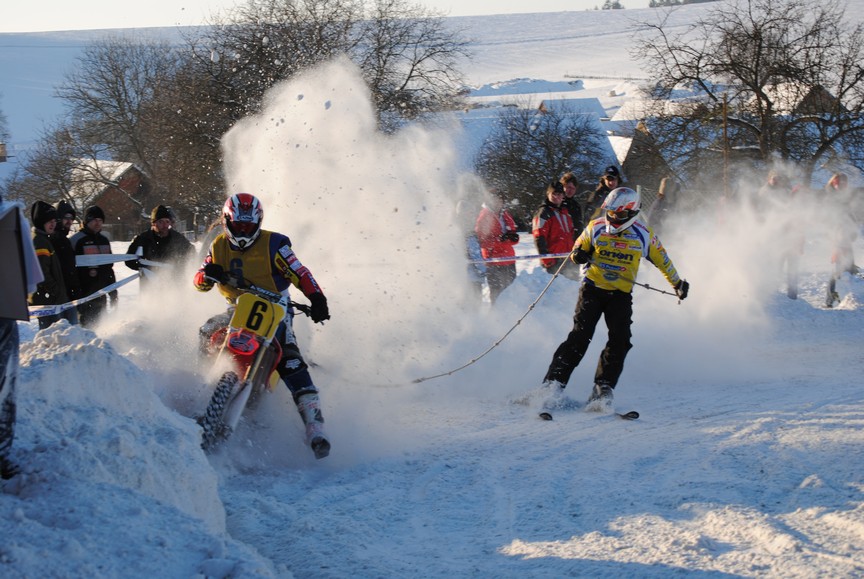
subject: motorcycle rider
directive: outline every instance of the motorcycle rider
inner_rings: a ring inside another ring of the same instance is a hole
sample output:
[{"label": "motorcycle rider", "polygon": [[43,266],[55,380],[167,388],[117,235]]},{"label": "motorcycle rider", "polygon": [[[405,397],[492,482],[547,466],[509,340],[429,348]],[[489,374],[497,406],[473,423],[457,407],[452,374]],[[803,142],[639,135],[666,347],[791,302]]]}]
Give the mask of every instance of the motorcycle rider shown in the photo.
[{"label": "motorcycle rider", "polygon": [[[287,296],[289,285],[297,286],[311,302],[311,320],[320,323],[330,318],[327,300],[312,274],[298,259],[287,236],[262,229],[263,211],[261,202],[252,194],[236,193],[225,202],[222,211],[224,231],[214,239],[200,269],[195,273],[193,283],[199,291],[209,291],[217,283],[220,292],[232,305],[242,292],[243,281]],[[306,428],[306,441],[318,459],[326,457],[331,449],[324,431],[319,395],[297,345],[292,325],[293,313],[291,308],[277,330],[276,337],[282,347],[283,355],[276,368],[279,375],[290,391]],[[217,327],[227,325],[230,314],[222,313],[210,319],[201,329],[202,335]]]}]

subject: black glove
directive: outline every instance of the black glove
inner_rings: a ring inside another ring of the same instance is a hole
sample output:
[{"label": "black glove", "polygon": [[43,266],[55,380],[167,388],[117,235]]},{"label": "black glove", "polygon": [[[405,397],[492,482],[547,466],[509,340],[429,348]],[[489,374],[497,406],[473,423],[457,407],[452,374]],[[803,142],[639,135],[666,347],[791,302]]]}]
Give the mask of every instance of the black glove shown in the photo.
[{"label": "black glove", "polygon": [[203,272],[206,277],[211,278],[221,283],[225,283],[227,275],[222,266],[218,264],[214,263],[209,263],[204,266]]},{"label": "black glove", "polygon": [[687,297],[689,289],[689,283],[685,280],[682,279],[674,286],[675,292],[679,300],[683,300]]},{"label": "black glove", "polygon": [[518,243],[520,239],[518,232],[506,232],[501,235],[500,240],[503,241],[507,241],[513,243]]},{"label": "black glove", "polygon": [[575,263],[580,264],[584,264],[589,262],[591,257],[592,251],[586,251],[581,248],[577,248],[572,258]]},{"label": "black glove", "polygon": [[316,293],[310,296],[311,307],[310,316],[314,323],[318,323],[330,319],[329,310],[326,297],[321,293]]}]

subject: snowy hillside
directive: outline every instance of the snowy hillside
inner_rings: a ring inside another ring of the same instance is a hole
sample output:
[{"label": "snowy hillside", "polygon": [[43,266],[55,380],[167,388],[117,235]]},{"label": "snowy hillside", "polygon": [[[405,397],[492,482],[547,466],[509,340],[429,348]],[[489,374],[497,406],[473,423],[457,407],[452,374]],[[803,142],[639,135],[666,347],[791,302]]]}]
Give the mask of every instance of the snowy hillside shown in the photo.
[{"label": "snowy hillside", "polygon": [[[570,329],[579,285],[558,277],[508,338],[473,365],[440,379],[416,380],[452,371],[478,356],[508,332],[544,290],[551,278],[531,260],[520,261],[519,276],[494,307],[472,301],[465,281],[462,240],[453,226],[453,205],[471,183],[460,175],[454,134],[414,128],[388,138],[377,134],[368,96],[353,67],[340,60],[273,90],[267,111],[236,126],[224,139],[230,188],[257,192],[265,205],[265,227],[285,232],[328,295],[333,319],[320,326],[297,319],[298,338],[319,388],[334,452],[318,462],[302,444],[302,426],[285,387],[280,387],[239,430],[222,453],[207,458],[198,448],[200,432],[194,421],[210,394],[211,376],[196,360],[198,326],[224,306],[215,292],[199,294],[188,283],[169,295],[139,293],[136,281],[121,288],[120,305],[95,332],[61,323],[39,333],[35,321],[19,325],[22,335],[18,428],[14,456],[25,472],[0,486],[0,577],[664,577],[680,575],[767,577],[851,577],[864,575],[864,445],[864,393],[861,389],[864,279],[846,274],[837,284],[843,301],[831,310],[823,307],[834,219],[803,203],[797,221],[807,233],[798,300],[787,299],[777,266],[783,242],[770,217],[730,208],[729,213],[682,216],[664,229],[663,243],[692,290],[686,301],[641,288],[634,289],[633,347],[615,395],[618,410],[639,410],[641,419],[629,423],[610,415],[562,411],[550,423],[536,418],[536,408],[513,403],[539,386],[553,351]],[[486,18],[482,34],[501,39],[477,65],[477,87],[524,77],[565,83],[564,72],[619,69],[616,49],[602,50],[602,14],[580,13],[581,20],[534,30],[536,15]],[[595,46],[589,61],[537,62],[538,39],[571,35]],[[586,398],[606,332],[601,323],[591,347],[567,389],[574,399]],[[669,289],[659,273],[644,263],[638,280],[660,289]],[[518,253],[534,254],[533,242],[524,234]],[[854,242],[859,263],[864,260],[864,238]],[[118,264],[118,279],[132,273]]]}]

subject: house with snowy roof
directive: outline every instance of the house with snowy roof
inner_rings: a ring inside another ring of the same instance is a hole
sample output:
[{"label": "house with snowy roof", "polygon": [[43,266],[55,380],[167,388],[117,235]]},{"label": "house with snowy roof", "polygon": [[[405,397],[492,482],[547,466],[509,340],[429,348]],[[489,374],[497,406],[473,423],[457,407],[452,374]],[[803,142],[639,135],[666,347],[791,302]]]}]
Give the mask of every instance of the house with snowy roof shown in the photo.
[{"label": "house with snowy roof", "polygon": [[130,239],[150,226],[150,212],[151,206],[159,203],[152,198],[150,179],[135,163],[89,159],[79,159],[71,173],[70,195],[80,218],[89,206],[98,205],[106,215],[103,232],[109,239],[116,240]]}]

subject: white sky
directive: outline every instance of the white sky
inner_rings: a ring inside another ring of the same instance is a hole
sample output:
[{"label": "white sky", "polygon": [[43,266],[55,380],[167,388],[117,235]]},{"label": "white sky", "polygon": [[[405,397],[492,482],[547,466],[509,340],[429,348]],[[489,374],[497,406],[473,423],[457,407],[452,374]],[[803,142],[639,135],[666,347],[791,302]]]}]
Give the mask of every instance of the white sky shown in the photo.
[{"label": "white sky", "polygon": [[[206,16],[241,3],[233,0],[151,0],[146,7],[127,5],[119,9],[120,4],[113,0],[49,0],[30,2],[23,0],[12,0],[0,8],[0,33],[147,27],[184,26],[201,24]],[[419,3],[453,16],[468,16],[472,15],[570,11],[593,9],[602,5],[603,0],[535,0],[529,3],[522,0],[424,0]],[[649,0],[622,0],[623,5],[627,8],[646,8]]]}]

